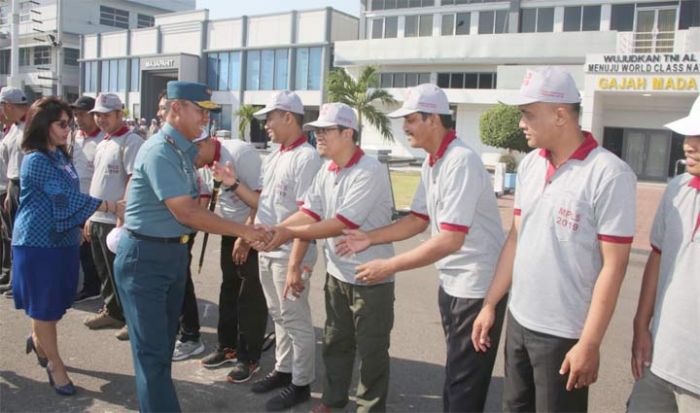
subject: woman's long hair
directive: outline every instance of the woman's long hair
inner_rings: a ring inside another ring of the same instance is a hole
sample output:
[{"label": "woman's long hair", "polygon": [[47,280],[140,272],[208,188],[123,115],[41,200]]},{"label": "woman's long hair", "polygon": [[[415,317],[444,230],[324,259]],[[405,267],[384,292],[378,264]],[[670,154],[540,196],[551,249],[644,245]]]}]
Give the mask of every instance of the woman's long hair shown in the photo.
[{"label": "woman's long hair", "polygon": [[[32,104],[27,115],[27,121],[21,145],[22,150],[26,153],[37,151],[48,154],[50,135],[50,128],[52,123],[61,120],[61,113],[68,114],[69,122],[73,115],[71,107],[67,103],[56,97],[42,97]],[[59,145],[57,148],[63,152],[66,157],[70,158],[66,145]]]}]

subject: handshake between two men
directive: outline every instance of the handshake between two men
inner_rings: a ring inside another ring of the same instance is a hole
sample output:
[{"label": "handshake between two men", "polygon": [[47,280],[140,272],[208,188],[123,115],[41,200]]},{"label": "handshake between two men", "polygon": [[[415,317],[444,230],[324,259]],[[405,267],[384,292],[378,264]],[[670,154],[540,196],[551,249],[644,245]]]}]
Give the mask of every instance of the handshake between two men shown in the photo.
[{"label": "handshake between two men", "polygon": [[[290,275],[297,274],[292,278],[300,278],[302,272],[311,270],[297,266],[307,249],[309,241],[319,239],[335,238],[334,252],[340,257],[350,257],[365,250],[375,243],[371,239],[371,233],[349,229],[341,222],[336,219],[322,219],[314,218],[302,212],[296,212],[283,221],[273,225],[260,223],[254,224],[249,220],[249,234],[243,238],[253,248],[261,252],[268,252],[273,251],[292,240],[299,239],[298,245],[291,246],[293,257],[295,249],[299,249],[297,256],[298,260],[290,259]],[[216,162],[212,163],[212,174],[215,181],[221,182],[225,192],[232,192],[241,200],[253,209],[257,209],[260,193],[252,190],[241,181],[230,162],[223,163]],[[358,281],[364,284],[380,283],[395,272],[389,268],[387,260],[376,259],[365,263],[358,262],[355,276]],[[291,292],[295,294],[304,290],[301,283],[291,283],[300,288],[291,288]]]}]

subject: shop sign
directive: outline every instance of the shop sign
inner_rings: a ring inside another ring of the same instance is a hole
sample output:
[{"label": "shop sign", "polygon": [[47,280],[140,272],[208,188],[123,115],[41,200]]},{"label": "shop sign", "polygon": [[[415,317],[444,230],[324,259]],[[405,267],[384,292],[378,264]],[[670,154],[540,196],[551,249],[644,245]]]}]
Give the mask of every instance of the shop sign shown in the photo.
[{"label": "shop sign", "polygon": [[664,54],[635,54],[589,55],[586,60],[585,69],[588,73],[657,73],[663,74],[672,73],[700,73],[700,55],[696,53],[668,53]]},{"label": "shop sign", "polygon": [[629,91],[698,91],[698,82],[696,77],[682,76],[658,76],[656,77],[602,77],[598,78],[596,84],[598,90]]},{"label": "shop sign", "polygon": [[157,58],[153,59],[144,60],[144,69],[154,69],[171,68],[175,68],[175,59],[171,58]]}]

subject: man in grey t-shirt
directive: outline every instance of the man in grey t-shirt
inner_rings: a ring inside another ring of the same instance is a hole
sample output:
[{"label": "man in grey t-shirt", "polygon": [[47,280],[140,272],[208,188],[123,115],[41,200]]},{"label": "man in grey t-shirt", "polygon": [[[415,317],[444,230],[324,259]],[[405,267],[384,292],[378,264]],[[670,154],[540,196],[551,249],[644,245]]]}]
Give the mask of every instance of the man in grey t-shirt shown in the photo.
[{"label": "man in grey t-shirt", "polygon": [[700,318],[698,303],[700,290],[700,98],[697,98],[688,116],[665,126],[681,135],[685,135],[683,148],[685,153],[687,173],[681,174],[668,184],[655,218],[651,233],[652,250],[649,256],[644,273],[637,312],[634,321],[634,338],[632,348],[632,371],[636,381],[628,405],[628,412],[696,412],[700,411]]}]

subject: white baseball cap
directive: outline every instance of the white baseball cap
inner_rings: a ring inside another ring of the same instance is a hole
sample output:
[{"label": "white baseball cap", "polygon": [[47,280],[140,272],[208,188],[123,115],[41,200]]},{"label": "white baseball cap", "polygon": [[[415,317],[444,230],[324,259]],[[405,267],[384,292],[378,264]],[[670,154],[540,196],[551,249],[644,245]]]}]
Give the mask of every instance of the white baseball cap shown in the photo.
[{"label": "white baseball cap", "polygon": [[304,107],[298,95],[288,90],[277,92],[272,95],[264,108],[254,113],[254,115],[257,119],[262,120],[266,119],[267,114],[275,110],[280,110],[294,113],[304,115]]},{"label": "white baseball cap", "polygon": [[666,124],[665,127],[681,135],[688,136],[700,136],[700,96],[698,96],[692,106],[688,116]]},{"label": "white baseball cap", "polygon": [[20,89],[13,87],[5,86],[0,91],[0,103],[21,104],[27,104],[28,102],[26,97],[24,93]]},{"label": "white baseball cap", "polygon": [[386,115],[391,118],[400,118],[418,112],[442,114],[447,115],[451,114],[447,97],[443,90],[431,83],[426,83],[408,89],[406,97],[401,108]]},{"label": "white baseball cap", "polygon": [[210,134],[206,127],[203,127],[201,130],[200,135],[192,140],[191,142],[194,144],[205,140],[210,138]]},{"label": "white baseball cap", "polygon": [[307,131],[317,128],[324,128],[334,126],[339,126],[358,130],[357,123],[357,117],[353,109],[349,106],[343,103],[335,102],[337,103],[326,103],[321,106],[319,116],[317,120],[304,125],[304,130]]},{"label": "white baseball cap", "polygon": [[123,110],[123,105],[118,95],[111,93],[100,93],[96,99],[94,108],[89,113],[107,113],[119,110]]},{"label": "white baseball cap", "polygon": [[580,103],[581,99],[579,91],[571,74],[559,67],[552,66],[538,68],[534,70],[527,70],[517,97],[501,100],[501,102],[507,105],[516,106],[525,105],[537,102],[549,103],[568,104]]}]

